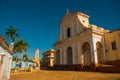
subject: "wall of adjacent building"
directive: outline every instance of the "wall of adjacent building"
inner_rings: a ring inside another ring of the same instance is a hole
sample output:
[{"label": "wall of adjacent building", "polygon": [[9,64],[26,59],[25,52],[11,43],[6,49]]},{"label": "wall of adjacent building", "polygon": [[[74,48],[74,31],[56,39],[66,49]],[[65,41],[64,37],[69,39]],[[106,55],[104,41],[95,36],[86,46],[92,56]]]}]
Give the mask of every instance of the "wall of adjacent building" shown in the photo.
[{"label": "wall of adjacent building", "polygon": [[[119,50],[120,46],[120,30],[116,30],[109,33],[106,33],[105,35],[106,45],[107,59],[109,61],[120,60],[120,48]],[[116,49],[114,50],[113,51],[112,47],[111,43],[115,41],[116,43]]]},{"label": "wall of adjacent building", "polygon": [[54,66],[54,59],[51,58],[50,61],[50,66]]},{"label": "wall of adjacent building", "polygon": [[50,66],[54,66],[54,52],[51,52],[50,55],[51,59],[50,57]]},{"label": "wall of adjacent building", "polygon": [[[3,80],[7,80],[10,76],[11,63],[12,59],[12,55],[6,50],[1,46],[0,47],[0,56],[3,55],[4,55],[4,58],[1,70],[0,74],[1,72],[1,75],[0,75],[2,79]],[[0,59],[1,61],[1,56]]]},{"label": "wall of adjacent building", "polygon": [[49,50],[43,53],[43,65],[44,67],[53,66],[54,64],[54,50]]}]

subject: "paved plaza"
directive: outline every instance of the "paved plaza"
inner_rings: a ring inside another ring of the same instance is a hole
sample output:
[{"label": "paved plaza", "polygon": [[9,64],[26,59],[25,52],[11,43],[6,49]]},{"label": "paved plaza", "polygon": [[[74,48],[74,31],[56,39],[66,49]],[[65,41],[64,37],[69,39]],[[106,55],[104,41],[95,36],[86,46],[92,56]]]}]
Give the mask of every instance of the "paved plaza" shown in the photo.
[{"label": "paved plaza", "polygon": [[23,73],[18,73],[14,74],[16,73],[11,74],[11,79],[9,80],[120,80],[120,73],[107,73],[93,72],[87,72],[73,71],[51,71],[45,70],[41,70],[37,72],[27,73],[29,72]]}]

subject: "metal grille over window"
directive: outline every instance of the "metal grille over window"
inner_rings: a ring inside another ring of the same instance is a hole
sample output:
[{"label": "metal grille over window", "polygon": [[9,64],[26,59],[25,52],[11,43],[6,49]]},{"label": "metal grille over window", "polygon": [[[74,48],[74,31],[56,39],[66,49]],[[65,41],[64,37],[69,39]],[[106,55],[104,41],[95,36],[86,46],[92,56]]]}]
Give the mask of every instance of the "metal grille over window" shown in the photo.
[{"label": "metal grille over window", "polygon": [[116,42],[114,41],[115,42],[111,42],[112,50],[116,50],[117,49],[116,46]]}]

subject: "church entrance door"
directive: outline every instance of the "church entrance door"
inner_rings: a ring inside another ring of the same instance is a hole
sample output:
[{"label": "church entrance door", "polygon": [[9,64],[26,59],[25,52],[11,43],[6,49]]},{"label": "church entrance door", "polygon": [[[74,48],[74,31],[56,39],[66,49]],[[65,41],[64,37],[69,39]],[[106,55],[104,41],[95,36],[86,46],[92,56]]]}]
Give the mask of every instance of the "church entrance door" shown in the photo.
[{"label": "church entrance door", "polygon": [[67,63],[68,65],[72,65],[73,63],[72,59],[73,60],[72,48],[70,46],[67,50]]},{"label": "church entrance door", "polygon": [[83,47],[83,61],[84,59],[83,64],[86,66],[91,65],[91,57],[90,44],[87,42],[84,43],[82,49]]}]

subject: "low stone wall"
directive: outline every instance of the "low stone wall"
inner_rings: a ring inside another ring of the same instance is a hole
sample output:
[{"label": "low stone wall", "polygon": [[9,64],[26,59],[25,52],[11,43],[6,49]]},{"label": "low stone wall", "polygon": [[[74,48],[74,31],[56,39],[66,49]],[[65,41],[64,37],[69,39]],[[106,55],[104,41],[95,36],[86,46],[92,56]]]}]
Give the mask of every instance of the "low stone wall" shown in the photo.
[{"label": "low stone wall", "polygon": [[73,65],[55,65],[52,67],[47,67],[47,70],[58,70],[71,71],[71,70],[74,71],[89,71],[96,72],[94,71],[103,72],[109,72],[113,73],[111,72],[116,73],[120,73],[120,66],[111,65],[105,64],[92,64],[88,66],[85,66],[81,64],[75,64]]},{"label": "low stone wall", "polygon": [[85,66],[81,64],[75,64],[73,65],[54,65],[54,69],[57,70],[69,70],[82,71],[91,71],[96,69],[92,69],[96,67],[91,67],[94,65],[86,66]]},{"label": "low stone wall", "polygon": [[117,61],[107,61],[107,64],[110,65],[120,66],[120,60],[115,60]]},{"label": "low stone wall", "polygon": [[100,72],[109,73],[120,73],[120,67],[114,66],[101,66],[97,67],[96,71]]}]

